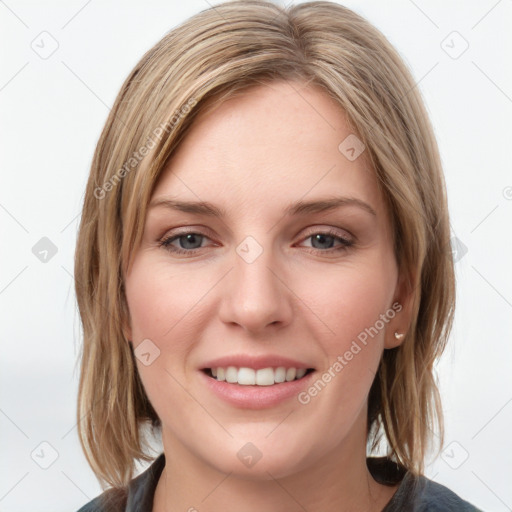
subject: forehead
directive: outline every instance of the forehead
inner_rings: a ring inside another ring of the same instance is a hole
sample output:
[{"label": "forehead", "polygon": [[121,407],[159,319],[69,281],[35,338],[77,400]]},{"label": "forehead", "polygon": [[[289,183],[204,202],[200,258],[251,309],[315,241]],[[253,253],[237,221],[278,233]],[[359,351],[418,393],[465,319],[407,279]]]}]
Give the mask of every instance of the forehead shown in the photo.
[{"label": "forehead", "polygon": [[214,109],[199,114],[162,174],[153,194],[153,198],[171,196],[183,200],[217,202],[230,201],[225,207],[250,209],[264,206],[268,209],[315,196],[338,195],[357,197],[374,205],[375,209],[382,209],[383,203],[374,173],[369,165],[364,151],[355,159],[346,157],[347,139],[353,146],[358,140],[348,124],[345,113],[338,104],[317,86],[308,86],[294,82],[275,82],[254,87],[240,95],[227,100]]}]

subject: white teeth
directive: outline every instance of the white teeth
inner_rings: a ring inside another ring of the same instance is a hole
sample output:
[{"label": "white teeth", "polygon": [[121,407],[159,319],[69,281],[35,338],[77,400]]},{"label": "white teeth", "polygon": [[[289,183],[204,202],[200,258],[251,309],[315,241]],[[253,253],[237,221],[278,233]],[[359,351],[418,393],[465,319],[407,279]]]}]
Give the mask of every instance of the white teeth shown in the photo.
[{"label": "white teeth", "polygon": [[226,367],[228,368],[220,367],[210,369],[213,377],[220,381],[226,381],[229,383],[237,383],[240,385],[249,385],[268,386],[287,381],[287,382],[303,378],[307,371],[305,368],[296,369],[292,368],[279,367],[275,369],[271,367],[255,370],[251,368],[245,367],[238,368],[233,366]]},{"label": "white teeth", "polygon": [[263,368],[265,369],[261,369],[257,370],[256,375],[256,384],[262,386],[264,386],[273,385],[275,381],[274,380],[274,372],[273,368]]},{"label": "white teeth", "polygon": [[227,382],[230,383],[236,383],[238,380],[238,372],[236,368],[236,367],[231,366],[226,369],[225,376]]},{"label": "white teeth", "polygon": [[286,368],[284,367],[279,367],[275,370],[275,374],[274,377],[275,383],[281,383],[285,381],[286,373]]},{"label": "white teeth", "polygon": [[305,374],[307,370],[303,368],[299,369],[297,369],[296,376],[297,380],[298,379],[302,378]]},{"label": "white teeth", "polygon": [[294,368],[288,368],[286,372],[286,381],[291,381],[295,379],[296,375],[296,369]]},{"label": "white teeth", "polygon": [[254,370],[250,368],[240,368],[238,372],[238,383],[242,385],[252,385],[256,384],[256,379],[257,381],[255,369]]}]

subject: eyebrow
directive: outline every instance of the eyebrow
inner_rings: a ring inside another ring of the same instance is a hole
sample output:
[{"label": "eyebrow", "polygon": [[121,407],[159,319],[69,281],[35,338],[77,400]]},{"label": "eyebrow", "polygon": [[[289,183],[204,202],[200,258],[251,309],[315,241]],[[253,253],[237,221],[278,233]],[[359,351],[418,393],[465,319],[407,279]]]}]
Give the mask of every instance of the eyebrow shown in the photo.
[{"label": "eyebrow", "polygon": [[[286,216],[302,215],[327,212],[345,206],[353,206],[361,208],[374,216],[377,215],[375,210],[367,203],[357,198],[349,197],[337,197],[306,201],[298,201],[288,206],[284,212]],[[162,207],[183,212],[221,218],[227,217],[225,210],[205,201],[193,202],[180,201],[168,198],[160,198],[152,201],[149,205],[149,210],[158,207]]]}]

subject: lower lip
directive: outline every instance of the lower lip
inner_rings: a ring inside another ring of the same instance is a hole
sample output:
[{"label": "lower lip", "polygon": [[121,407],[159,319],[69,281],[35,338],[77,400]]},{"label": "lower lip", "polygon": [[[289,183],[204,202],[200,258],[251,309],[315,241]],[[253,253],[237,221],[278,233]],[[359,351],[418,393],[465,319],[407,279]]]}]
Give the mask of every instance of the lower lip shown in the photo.
[{"label": "lower lip", "polygon": [[248,409],[258,409],[271,408],[292,397],[296,396],[308,385],[315,372],[311,372],[300,379],[267,386],[231,384],[224,381],[219,381],[209,376],[205,372],[199,371],[206,384],[215,394],[227,402],[236,407]]}]

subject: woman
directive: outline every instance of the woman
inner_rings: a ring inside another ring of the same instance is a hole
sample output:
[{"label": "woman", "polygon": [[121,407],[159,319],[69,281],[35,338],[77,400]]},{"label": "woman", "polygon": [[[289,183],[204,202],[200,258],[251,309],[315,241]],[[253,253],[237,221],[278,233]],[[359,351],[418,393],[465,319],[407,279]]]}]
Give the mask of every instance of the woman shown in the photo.
[{"label": "woman", "polygon": [[[76,288],[84,335],[78,409],[80,438],[89,463],[101,483],[113,487],[80,509],[114,511],[234,510],[311,511],[478,510],[446,488],[422,476],[434,429],[442,436],[442,414],[432,366],[443,351],[452,323],[455,298],[446,192],[436,143],[421,97],[406,66],[382,34],[354,12],[330,2],[313,2],[282,9],[267,2],[229,2],[203,11],[169,33],[143,57],[123,85],[98,143],[87,187],[76,252]],[[163,450],[147,470],[134,479],[135,460],[152,461],[148,444],[160,435]]]}]

